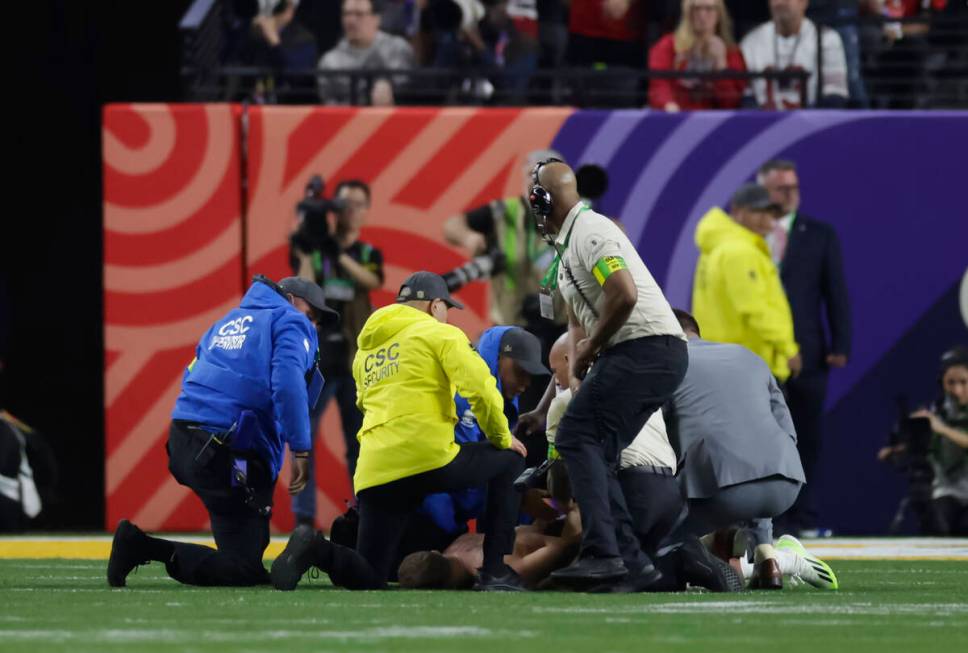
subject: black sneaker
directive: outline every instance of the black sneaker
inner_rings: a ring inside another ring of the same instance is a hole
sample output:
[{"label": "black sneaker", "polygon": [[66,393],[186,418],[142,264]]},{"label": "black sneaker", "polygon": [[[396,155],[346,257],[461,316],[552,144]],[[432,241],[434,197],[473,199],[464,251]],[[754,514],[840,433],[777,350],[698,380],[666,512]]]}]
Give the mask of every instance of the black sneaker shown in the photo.
[{"label": "black sneaker", "polygon": [[654,591],[657,583],[663,579],[663,574],[650,563],[640,570],[616,581],[612,581],[598,584],[588,589],[588,593],[634,593]]},{"label": "black sneaker", "polygon": [[123,519],[119,523],[114,534],[111,551],[107,568],[107,579],[110,587],[125,587],[128,574],[137,567],[150,562],[145,551],[146,540],[147,536],[142,530],[129,521]]},{"label": "black sneaker", "polygon": [[621,557],[601,558],[585,557],[566,567],[552,572],[551,578],[562,583],[580,583],[603,582],[621,579],[629,573]]},{"label": "black sneaker", "polygon": [[730,565],[714,555],[695,537],[691,536],[686,538],[679,550],[679,560],[680,572],[682,580],[692,585],[703,587],[714,592],[737,592],[743,590],[743,583],[738,573]]},{"label": "black sneaker", "polygon": [[514,592],[527,591],[523,580],[513,569],[504,564],[504,569],[499,573],[492,573],[485,570],[480,570],[479,577],[473,588],[476,591],[497,591]]},{"label": "black sneaker", "polygon": [[274,561],[271,567],[270,575],[272,584],[276,589],[286,591],[294,590],[305,572],[314,566],[314,561],[316,556],[315,547],[318,540],[324,538],[317,538],[317,533],[310,526],[298,526],[293,532],[284,550]]}]

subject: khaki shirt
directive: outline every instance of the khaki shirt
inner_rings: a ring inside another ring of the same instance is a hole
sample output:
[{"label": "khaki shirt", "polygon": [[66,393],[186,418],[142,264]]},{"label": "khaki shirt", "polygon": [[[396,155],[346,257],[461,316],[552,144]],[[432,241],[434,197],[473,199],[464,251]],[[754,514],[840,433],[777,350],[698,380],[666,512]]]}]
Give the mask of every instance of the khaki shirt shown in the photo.
[{"label": "khaki shirt", "polygon": [[[620,454],[620,468],[625,469],[645,465],[670,468],[674,473],[677,468],[676,455],[669,442],[662,411],[656,410],[630,445]],[[571,389],[564,389],[553,398],[546,419],[546,435],[549,443],[554,444],[559,424],[572,398]]]},{"label": "khaki shirt", "polygon": [[638,292],[637,302],[626,322],[606,344],[605,348],[625,341],[648,336],[673,335],[685,341],[685,336],[667,300],[625,233],[611,220],[578,202],[569,212],[557,237],[556,244],[563,253],[557,273],[558,289],[587,334],[591,335],[598,320],[588,303],[582,298],[567,271],[568,268],[585,297],[601,315],[604,297],[603,286],[596,276],[596,265],[607,257],[621,257],[632,275]]}]

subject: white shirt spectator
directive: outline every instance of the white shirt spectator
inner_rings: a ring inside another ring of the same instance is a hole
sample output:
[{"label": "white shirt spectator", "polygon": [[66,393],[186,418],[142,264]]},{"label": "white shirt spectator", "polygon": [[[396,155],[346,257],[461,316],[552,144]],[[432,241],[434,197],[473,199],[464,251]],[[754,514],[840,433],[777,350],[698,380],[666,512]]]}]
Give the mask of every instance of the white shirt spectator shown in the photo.
[{"label": "white shirt spectator", "polygon": [[482,3],[478,0],[452,0],[461,8],[463,16],[461,28],[465,30],[475,28],[480,20],[485,16],[485,9]]},{"label": "white shirt spectator", "polygon": [[[799,33],[786,37],[777,33],[775,25],[772,21],[762,24],[747,35],[740,44],[747,68],[751,72],[779,70],[801,69],[810,73],[807,90],[808,105],[813,106],[817,105],[817,28],[811,20],[803,19]],[[846,58],[842,41],[837,32],[824,27],[822,35],[823,96],[841,96],[846,99],[849,95]],[[784,81],[756,79],[750,84],[758,106],[765,109],[787,110],[801,107],[801,82],[797,80]]]}]

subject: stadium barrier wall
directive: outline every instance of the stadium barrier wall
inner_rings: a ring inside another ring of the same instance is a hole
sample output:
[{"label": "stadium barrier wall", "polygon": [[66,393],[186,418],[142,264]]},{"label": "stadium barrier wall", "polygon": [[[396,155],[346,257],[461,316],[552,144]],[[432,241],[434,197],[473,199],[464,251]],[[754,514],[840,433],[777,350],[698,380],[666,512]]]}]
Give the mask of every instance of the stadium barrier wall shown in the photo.
[{"label": "stadium barrier wall", "polygon": [[[938,355],[967,336],[957,293],[967,264],[968,224],[963,201],[963,157],[968,148],[968,114],[951,112],[706,112],[667,114],[644,111],[583,111],[552,109],[241,107],[233,105],[109,105],[104,109],[105,253],[106,527],[127,515],[149,529],[200,530],[207,526],[201,503],[168,477],[163,447],[168,417],[193,346],[208,324],[235,303],[253,274],[287,275],[286,237],[308,176],[320,172],[332,190],[340,180],[358,177],[372,184],[374,203],[363,238],[384,250],[388,283],[373,295],[377,306],[388,303],[403,277],[419,268],[444,272],[463,260],[460,251],[442,244],[441,225],[453,213],[521,192],[523,159],[530,150],[553,146],[573,164],[596,163],[608,169],[610,184],[597,209],[620,218],[673,305],[688,306],[696,254],[692,235],[698,219],[712,205],[724,205],[735,187],[754,176],[759,163],[779,156],[799,164],[804,213],[832,223],[840,236],[852,306],[855,339],[849,367],[831,373],[827,407],[824,466],[816,480],[825,525],[845,533],[876,533],[885,529],[905,489],[901,478],[872,458],[891,427],[895,395],[905,393],[915,402],[933,397]],[[316,460],[320,526],[328,526],[350,496],[337,411],[332,405],[323,416]],[[486,325],[486,285],[476,284],[461,293],[469,308],[456,321],[474,338]],[[277,487],[273,526],[284,531],[292,526],[288,497]]]}]

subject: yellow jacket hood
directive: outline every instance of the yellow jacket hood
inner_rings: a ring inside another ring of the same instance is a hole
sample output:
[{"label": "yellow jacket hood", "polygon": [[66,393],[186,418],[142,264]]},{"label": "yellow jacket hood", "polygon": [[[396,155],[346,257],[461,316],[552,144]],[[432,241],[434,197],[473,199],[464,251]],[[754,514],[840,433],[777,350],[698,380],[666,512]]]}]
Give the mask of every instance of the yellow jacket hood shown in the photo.
[{"label": "yellow jacket hood", "polygon": [[768,255],[770,253],[763,237],[739,224],[722,209],[718,207],[714,207],[703,216],[697,226],[695,233],[695,242],[701,253],[707,253],[726,242],[739,241],[753,245]]},{"label": "yellow jacket hood", "polygon": [[403,304],[394,304],[380,309],[372,314],[358,337],[359,348],[353,362],[353,374],[357,390],[357,403],[363,415],[363,424],[357,436],[361,446],[354,482],[356,492],[444,466],[457,455],[459,448],[455,442],[454,429],[457,419],[454,396],[457,391],[469,402],[483,432],[495,447],[505,449],[511,445],[511,435],[504,411],[504,400],[487,365],[472,347],[466,335],[457,327],[439,322],[428,314]]},{"label": "yellow jacket hood", "polygon": [[766,361],[774,375],[783,382],[790,374],[788,360],[799,352],[794,337],[791,311],[777,270],[764,238],[740,225],[719,208],[714,208],[702,218],[696,229],[695,241],[700,250],[693,286],[693,313],[699,323],[703,337],[711,341],[735,343],[745,346]]}]

